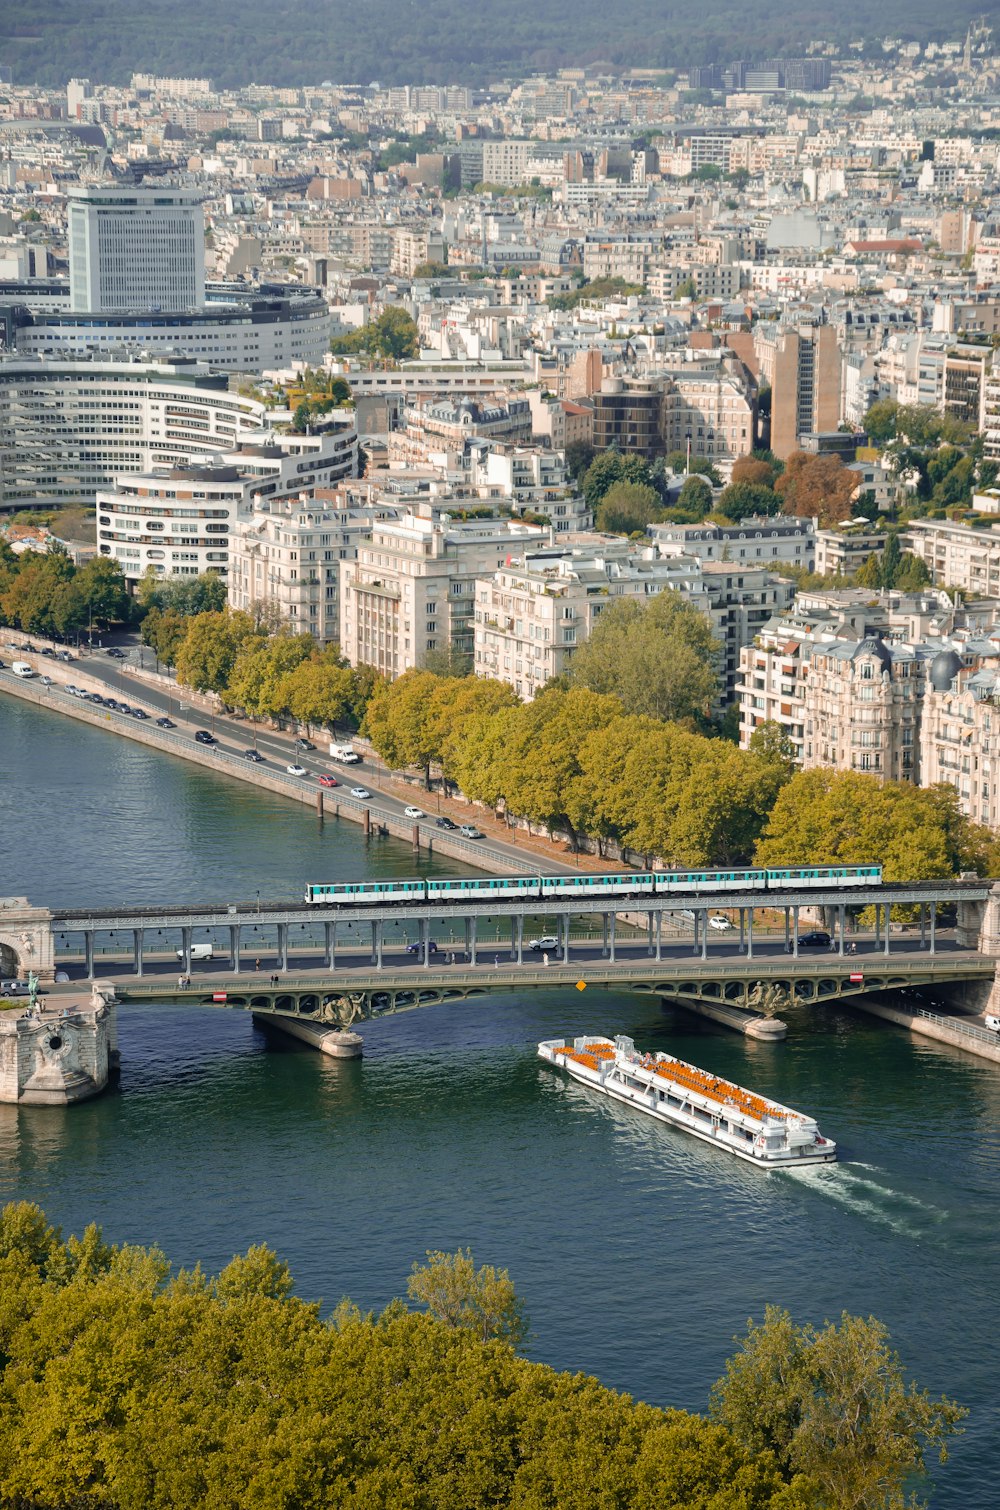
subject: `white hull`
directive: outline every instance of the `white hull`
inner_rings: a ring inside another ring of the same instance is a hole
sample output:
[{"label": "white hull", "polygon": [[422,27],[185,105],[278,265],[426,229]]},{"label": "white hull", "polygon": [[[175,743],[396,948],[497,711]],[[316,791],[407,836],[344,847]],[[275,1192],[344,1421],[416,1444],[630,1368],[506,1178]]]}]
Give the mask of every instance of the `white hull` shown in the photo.
[{"label": "white hull", "polygon": [[760,1098],[722,1081],[709,1082],[721,1088],[714,1096],[681,1086],[668,1077],[671,1065],[709,1080],[702,1072],[664,1055],[639,1056],[628,1039],[611,1040],[576,1040],[584,1059],[596,1045],[605,1056],[594,1068],[577,1056],[572,1044],[555,1041],[539,1043],[538,1055],[556,1068],[564,1069],[574,1080],[695,1137],[757,1167],[786,1168],[836,1161],[836,1144],[820,1137],[814,1121],[788,1109],[771,1104],[765,1117],[751,1116],[719,1098],[723,1090],[737,1093],[763,1106]]}]

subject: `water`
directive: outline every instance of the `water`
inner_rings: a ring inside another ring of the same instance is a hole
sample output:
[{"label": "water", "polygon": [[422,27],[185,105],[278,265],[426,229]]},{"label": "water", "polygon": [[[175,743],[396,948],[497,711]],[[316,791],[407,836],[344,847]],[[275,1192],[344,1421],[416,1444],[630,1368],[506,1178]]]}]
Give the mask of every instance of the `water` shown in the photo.
[{"label": "water", "polygon": [[[175,1262],[217,1268],[252,1242],[267,1241],[291,1262],[300,1294],[376,1308],[403,1291],[410,1267],[428,1248],[470,1245],[478,1261],[509,1266],[533,1320],[531,1355],[656,1402],[701,1410],[738,1332],[771,1301],[817,1323],[846,1310],[883,1319],[905,1363],[922,1383],[973,1407],[967,1431],[937,1476],[936,1510],[993,1510],[998,1368],[993,1347],[1000,1182],[1000,1073],[997,1068],[835,1007],[795,1010],[785,1045],[758,1044],[638,998],[572,990],[426,1008],[365,1026],[365,1061],[339,1064],[302,1049],[269,1044],[242,1014],[168,1005],[127,1005],[119,1014],[123,1069],[119,1091],[70,1110],[0,1108],[0,1199],[33,1198],[68,1231],[96,1219],[113,1241],[158,1242]],[[318,823],[308,810],[20,703],[0,702],[0,893],[65,903],[295,895],[307,879],[412,874],[410,849],[390,840],[366,850],[359,827]],[[821,1128],[840,1143],[841,1163],[795,1175],[759,1172],[565,1081],[533,1056],[539,1038],[583,1030],[624,1031],[818,1115]]]}]

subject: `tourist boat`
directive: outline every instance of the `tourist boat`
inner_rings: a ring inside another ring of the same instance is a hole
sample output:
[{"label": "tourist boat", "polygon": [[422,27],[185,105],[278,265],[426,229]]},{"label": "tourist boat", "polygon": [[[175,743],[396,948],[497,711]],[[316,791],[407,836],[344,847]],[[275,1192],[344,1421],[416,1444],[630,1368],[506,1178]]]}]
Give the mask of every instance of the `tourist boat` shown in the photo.
[{"label": "tourist boat", "polygon": [[612,1039],[587,1037],[571,1040],[548,1040],[538,1044],[538,1056],[578,1081],[752,1163],[768,1167],[800,1167],[807,1163],[833,1162],[836,1158],[836,1143],[821,1136],[815,1120],[662,1052],[639,1053],[632,1039],[624,1035]]}]

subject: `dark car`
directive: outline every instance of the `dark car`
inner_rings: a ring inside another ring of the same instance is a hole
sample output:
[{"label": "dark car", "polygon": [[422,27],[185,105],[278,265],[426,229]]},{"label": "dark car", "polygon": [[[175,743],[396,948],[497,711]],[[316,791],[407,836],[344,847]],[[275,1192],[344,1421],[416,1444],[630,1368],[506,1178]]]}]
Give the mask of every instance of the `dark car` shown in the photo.
[{"label": "dark car", "polygon": [[302,751],[314,751],[317,747],[312,741],[304,737],[298,737],[295,743],[295,748]]},{"label": "dark car", "polygon": [[117,647],[111,647],[106,652],[109,657],[117,659],[126,659],[126,653]]},{"label": "dark car", "polygon": [[[829,948],[831,943],[831,934],[824,930],[811,930],[799,936],[799,947]],[[794,952],[794,942],[790,940],[786,947],[789,953]]]},{"label": "dark car", "polygon": [[245,759],[254,763],[265,763],[265,759],[256,749],[247,749],[243,752]]},{"label": "dark car", "polygon": [[90,696],[90,702],[96,705],[105,706],[105,700],[99,693],[92,693]]},{"label": "dark car", "polygon": [[211,745],[216,743],[215,736],[206,730],[197,730],[194,735],[195,741],[205,745]]},{"label": "dark car", "polygon": [[123,702],[119,702],[117,705],[117,711],[128,716],[132,715],[132,710],[131,706]]},{"label": "dark car", "polygon": [[41,651],[42,655],[49,658],[55,658],[56,653],[54,649],[50,647],[43,647]]},{"label": "dark car", "polygon": [[458,827],[448,816],[442,816],[436,819],[436,826],[441,829],[448,830],[454,830]]},{"label": "dark car", "polygon": [[[107,698],[105,701],[105,706],[109,709],[115,711],[120,711],[120,706],[117,700],[112,698]],[[69,688],[66,689],[68,692]]]},{"label": "dark car", "polygon": [[148,720],[149,716],[145,710],[141,708],[134,708],[132,711],[132,716],[137,719],[143,721]]},{"label": "dark car", "polygon": [[[418,942],[413,942],[406,945],[406,954],[411,955],[418,956],[423,954],[424,947],[422,943]],[[429,953],[432,955],[438,953],[438,948],[435,940],[429,940]]]},{"label": "dark car", "polygon": [[171,729],[177,726],[175,724],[169,717],[164,716],[156,720],[157,726],[164,729]]}]

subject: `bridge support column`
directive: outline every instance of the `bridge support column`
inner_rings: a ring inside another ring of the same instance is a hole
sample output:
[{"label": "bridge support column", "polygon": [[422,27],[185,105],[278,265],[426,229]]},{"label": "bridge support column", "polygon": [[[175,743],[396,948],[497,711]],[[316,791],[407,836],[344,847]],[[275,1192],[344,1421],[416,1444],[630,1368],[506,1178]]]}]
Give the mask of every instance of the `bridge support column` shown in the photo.
[{"label": "bridge support column", "polygon": [[696,910],[696,928],[697,926],[697,920],[700,915],[701,927],[701,959],[707,959],[708,925],[708,912],[707,908],[702,908],[699,914]]},{"label": "bridge support column", "polygon": [[919,906],[920,945],[921,950],[926,949],[926,904],[922,903]]},{"label": "bridge support column", "polygon": [[752,907],[747,909],[747,955],[748,959],[753,957],[753,919],[754,911]]},{"label": "bridge support column", "polygon": [[278,967],[280,972],[286,972],[288,968],[288,923],[279,923],[277,927],[278,941]]},{"label": "bridge support column", "polygon": [[842,903],[838,907],[839,919],[839,925],[838,929],[839,933],[838,952],[839,956],[843,959],[845,952],[846,910],[846,904]]},{"label": "bridge support column", "polygon": [[891,910],[890,906],[886,905],[883,909],[884,919],[884,953],[887,957],[890,952],[890,932]]},{"label": "bridge support column", "polygon": [[511,935],[510,952],[512,959],[518,959],[517,932],[517,918],[512,914],[510,922],[510,931]]},{"label": "bridge support column", "polygon": [[136,927],[133,931],[133,966],[135,974],[140,977],[143,975],[143,952],[144,929]]},{"label": "bridge support column", "polygon": [[790,940],[790,910],[787,905],[784,909],[784,938],[785,952],[787,953]]},{"label": "bridge support column", "polygon": [[799,932],[800,910],[799,905],[794,905],[792,909],[793,917],[793,957],[798,958],[799,954]]},{"label": "bridge support column", "polygon": [[383,925],[379,920],[372,923],[373,930],[374,950],[376,968],[380,970],[383,968]]},{"label": "bridge support column", "polygon": [[182,941],[182,971],[185,976],[190,974],[191,968],[191,949],[192,929],[189,925],[181,927]]},{"label": "bridge support column", "polygon": [[335,969],[336,933],[336,922],[325,922],[324,927],[324,942],[327,968],[331,970]]},{"label": "bridge support column", "polygon": [[87,979],[95,979],[94,964],[94,930],[84,930],[85,965]]},{"label": "bridge support column", "polygon": [[616,915],[613,911],[609,916],[610,918],[609,939],[610,943],[609,962],[613,964],[616,962],[615,946],[616,942]]},{"label": "bridge support column", "polygon": [[602,957],[607,957],[608,953],[608,913],[602,913]]},{"label": "bridge support column", "polygon": [[656,912],[655,956],[658,963],[662,960],[662,923],[663,915],[662,910]]},{"label": "bridge support column", "polygon": [[562,920],[563,947],[562,952],[563,962],[568,964],[570,956],[570,915],[567,913]]},{"label": "bridge support column", "polygon": [[233,924],[229,926],[230,950],[230,967],[234,973],[239,973],[240,967],[240,947],[241,929],[239,924]]},{"label": "bridge support column", "polygon": [[474,916],[466,921],[469,959],[470,963],[474,968],[477,963],[477,918]]},{"label": "bridge support column", "polygon": [[696,956],[699,952],[699,935],[700,919],[702,915],[698,910],[694,910],[693,937],[692,953]]},{"label": "bridge support column", "polygon": [[429,919],[425,917],[421,919],[420,923],[421,931],[421,948],[422,964],[424,968],[429,968],[430,956],[430,946]]},{"label": "bridge support column", "polygon": [[740,936],[739,941],[741,954],[745,951],[746,946],[745,909],[742,907],[739,908],[739,928]]},{"label": "bridge support column", "polygon": [[929,904],[930,918],[930,953],[933,955],[936,951],[936,903]]},{"label": "bridge support column", "polygon": [[516,922],[516,960],[519,965],[523,964],[523,916],[517,915],[515,920]]},{"label": "bridge support column", "polygon": [[651,910],[647,915],[647,955],[652,957],[654,953],[654,915]]}]

